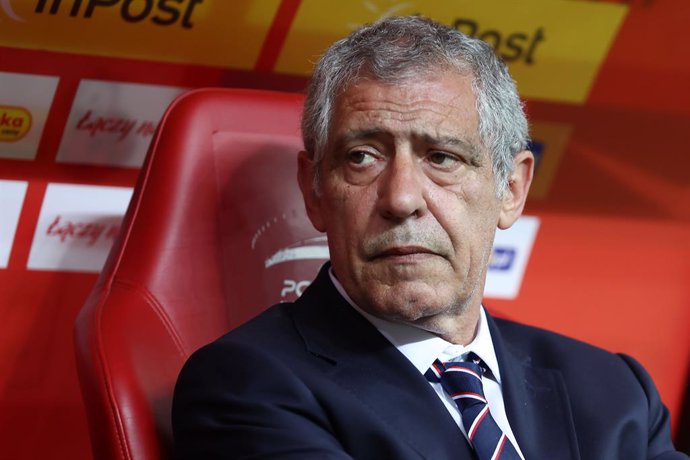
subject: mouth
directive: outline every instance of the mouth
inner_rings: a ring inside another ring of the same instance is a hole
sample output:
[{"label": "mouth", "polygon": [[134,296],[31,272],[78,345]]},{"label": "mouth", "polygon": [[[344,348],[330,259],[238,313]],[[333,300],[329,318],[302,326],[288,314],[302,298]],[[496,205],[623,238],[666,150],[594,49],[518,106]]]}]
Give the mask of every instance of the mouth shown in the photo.
[{"label": "mouth", "polygon": [[388,248],[379,252],[372,257],[372,260],[383,259],[414,260],[431,256],[438,256],[439,254],[428,248],[420,246],[400,246]]}]

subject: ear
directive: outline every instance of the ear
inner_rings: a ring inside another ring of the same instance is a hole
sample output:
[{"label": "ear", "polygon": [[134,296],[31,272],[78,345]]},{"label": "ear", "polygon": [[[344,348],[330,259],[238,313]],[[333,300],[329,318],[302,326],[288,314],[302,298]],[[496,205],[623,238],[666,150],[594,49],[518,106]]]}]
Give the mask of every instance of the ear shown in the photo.
[{"label": "ear", "polygon": [[298,182],[303,198],[307,214],[312,224],[318,231],[322,232],[326,231],[325,221],[322,215],[321,198],[315,189],[315,182],[314,180],[316,171],[314,162],[308,152],[304,151],[300,151],[298,157]]},{"label": "ear", "polygon": [[514,158],[514,168],[509,178],[508,188],[502,200],[502,207],[497,228],[506,229],[512,226],[522,213],[526,200],[533,175],[534,163],[534,155],[529,151],[525,150],[517,154]]}]

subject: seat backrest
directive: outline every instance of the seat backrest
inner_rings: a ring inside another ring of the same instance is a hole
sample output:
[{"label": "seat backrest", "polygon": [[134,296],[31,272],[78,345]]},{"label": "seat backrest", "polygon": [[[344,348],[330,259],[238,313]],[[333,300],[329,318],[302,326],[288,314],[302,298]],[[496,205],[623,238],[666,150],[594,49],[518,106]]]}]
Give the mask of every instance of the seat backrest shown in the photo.
[{"label": "seat backrest", "polygon": [[299,130],[302,97],[295,94],[229,89],[202,89],[182,95],[168,109],[153,140],[120,232],[95,288],[78,316],[75,331],[77,364],[90,427],[95,459],[167,459],[171,445],[170,410],[174,382],[186,358],[194,351],[274,303],[296,298],[328,256],[326,240],[309,225],[296,181],[296,155],[302,146]]}]

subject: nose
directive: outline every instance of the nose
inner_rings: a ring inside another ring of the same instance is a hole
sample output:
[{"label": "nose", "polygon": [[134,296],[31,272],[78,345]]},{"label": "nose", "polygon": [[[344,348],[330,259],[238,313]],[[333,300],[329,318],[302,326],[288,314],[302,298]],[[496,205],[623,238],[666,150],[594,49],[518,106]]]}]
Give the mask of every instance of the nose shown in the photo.
[{"label": "nose", "polygon": [[378,177],[378,208],[380,213],[384,218],[394,220],[402,220],[412,217],[420,217],[427,208],[424,192],[424,180],[423,173],[414,156],[408,155],[396,155],[388,164],[385,171]]}]

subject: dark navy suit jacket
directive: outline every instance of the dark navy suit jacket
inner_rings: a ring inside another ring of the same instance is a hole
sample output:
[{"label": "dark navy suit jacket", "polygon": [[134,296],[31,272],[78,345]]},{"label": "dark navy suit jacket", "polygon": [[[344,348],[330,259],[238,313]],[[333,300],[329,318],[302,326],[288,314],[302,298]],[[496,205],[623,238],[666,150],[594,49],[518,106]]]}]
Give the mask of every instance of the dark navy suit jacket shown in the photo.
[{"label": "dark navy suit jacket", "polygon": [[[181,459],[408,459],[457,460],[473,458],[469,445],[430,385],[411,363],[337,293],[325,268],[297,302],[279,304],[195,353],[187,362],[178,380],[173,405],[173,425],[177,456]],[[670,441],[669,416],[648,374],[633,358],[614,354],[543,330],[489,317],[488,321],[497,354],[507,415],[520,447],[527,460],[688,459],[685,455],[674,451]]]}]

